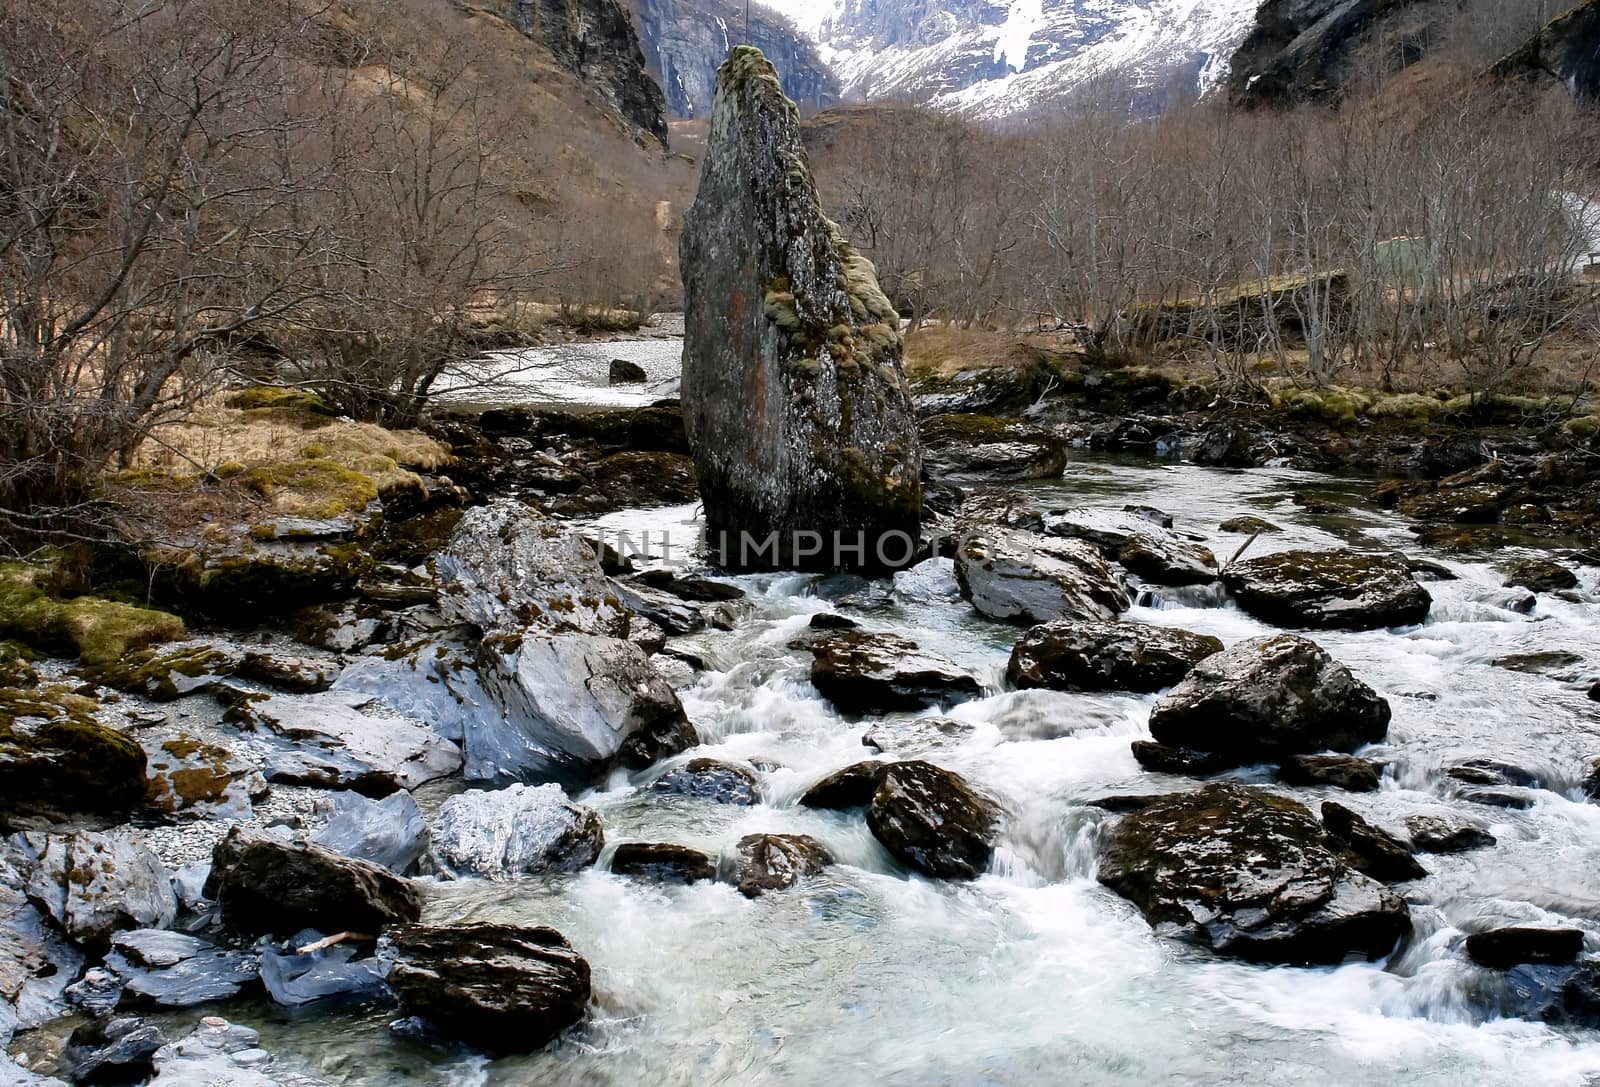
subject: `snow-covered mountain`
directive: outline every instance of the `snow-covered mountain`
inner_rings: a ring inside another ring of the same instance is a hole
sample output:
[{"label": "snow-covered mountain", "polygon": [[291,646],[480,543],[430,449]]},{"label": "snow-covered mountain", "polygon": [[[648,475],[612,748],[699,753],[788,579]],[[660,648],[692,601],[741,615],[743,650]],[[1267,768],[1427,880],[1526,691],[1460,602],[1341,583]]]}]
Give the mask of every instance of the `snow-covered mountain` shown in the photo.
[{"label": "snow-covered mountain", "polygon": [[1260,0],[761,0],[788,17],[818,44],[820,55],[838,77],[846,99],[911,101],[985,118],[1012,118],[1060,98],[1100,73],[1124,77],[1139,88],[1146,108],[1156,109],[1168,94],[1209,90],[1226,78],[1228,61],[1251,27]]}]

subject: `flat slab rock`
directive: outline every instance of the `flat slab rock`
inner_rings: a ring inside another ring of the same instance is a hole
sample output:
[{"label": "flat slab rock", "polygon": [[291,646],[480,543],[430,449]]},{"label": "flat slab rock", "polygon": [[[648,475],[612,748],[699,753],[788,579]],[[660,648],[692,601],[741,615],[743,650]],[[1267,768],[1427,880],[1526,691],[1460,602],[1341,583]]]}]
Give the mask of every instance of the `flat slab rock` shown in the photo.
[{"label": "flat slab rock", "polygon": [[1112,618],[1130,607],[1126,586],[1093,546],[1078,540],[1061,540],[1019,530],[987,528],[960,541],[954,557],[956,575],[962,594],[981,615],[997,620],[1036,624],[1061,619],[1095,620]]},{"label": "flat slab rock", "polygon": [[1100,549],[1105,556],[1118,562],[1129,572],[1149,583],[1168,586],[1183,586],[1211,583],[1219,577],[1216,557],[1210,550],[1137,512],[1084,508],[1050,512],[1045,517],[1046,532],[1051,535],[1085,540]]},{"label": "flat slab rock", "polygon": [[[421,784],[451,774],[462,767],[461,749],[419,720],[396,715],[375,696],[359,692],[334,690],[312,695],[280,695],[243,703],[240,712],[247,723],[276,734],[296,746],[307,749],[306,767],[315,767],[319,760],[335,765],[354,778],[391,781],[395,788],[411,789]],[[293,752],[286,752],[284,758],[293,762]]]},{"label": "flat slab rock", "polygon": [[1336,964],[1351,956],[1374,959],[1387,955],[1411,927],[1407,903],[1379,882],[1347,866],[1317,820],[1298,802],[1260,789],[1220,782],[1193,792],[1164,797],[1122,818],[1113,828],[1099,857],[1098,880],[1135,904],[1158,931],[1204,943],[1220,954],[1256,961],[1289,964]]},{"label": "flat slab rock", "polygon": [[843,713],[862,714],[921,710],[981,696],[982,686],[976,677],[948,660],[921,649],[913,640],[889,633],[853,630],[834,632],[814,632],[806,641],[812,655],[811,680],[816,689]]},{"label": "flat slab rock", "polygon": [[1126,622],[1062,620],[1033,627],[1014,647],[1007,668],[1007,680],[1018,689],[1043,688],[1066,691],[1124,691],[1151,693],[1176,685],[1200,661],[1223,650],[1223,643],[1217,638],[1179,629]]},{"label": "flat slab rock", "polygon": [[1297,549],[1234,564],[1221,577],[1242,610],[1261,620],[1288,628],[1368,630],[1417,624],[1427,619],[1433,599],[1417,581],[1406,563],[1394,557],[1343,550],[1313,551]]}]

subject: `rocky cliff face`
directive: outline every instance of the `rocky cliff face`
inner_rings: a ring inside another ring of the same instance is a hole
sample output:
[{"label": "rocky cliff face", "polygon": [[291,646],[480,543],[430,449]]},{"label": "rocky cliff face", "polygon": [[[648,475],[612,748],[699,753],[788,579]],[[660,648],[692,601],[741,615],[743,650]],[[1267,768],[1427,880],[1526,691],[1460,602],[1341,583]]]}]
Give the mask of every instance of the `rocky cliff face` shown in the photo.
[{"label": "rocky cliff face", "polygon": [[646,71],[645,59],[631,20],[619,0],[492,0],[492,7],[527,36],[545,46],[560,65],[568,69],[622,117],[665,145],[667,137],[664,100],[661,89]]},{"label": "rocky cliff face", "polygon": [[1563,84],[1576,96],[1592,99],[1600,96],[1600,0],[1589,0],[1547,25],[1525,45],[1495,66],[1494,73],[1502,77],[1544,79],[1552,79]]},{"label": "rocky cliff face", "polygon": [[1265,0],[1258,9],[1254,26],[1232,59],[1227,90],[1232,104],[1246,108],[1326,98],[1337,93],[1345,74],[1344,61],[1374,24],[1411,6],[1416,0]]},{"label": "rocky cliff face", "polygon": [[725,567],[876,568],[906,565],[915,549],[921,509],[921,453],[904,375],[898,316],[878,286],[874,271],[823,214],[801,143],[798,110],[783,94],[775,71],[757,49],[739,46],[719,71],[699,194],[686,219],[680,250],[686,322],[682,385],[686,429],[694,455],[711,545]]},{"label": "rocky cliff face", "polygon": [[788,96],[808,111],[824,109],[838,100],[837,81],[822,62],[812,44],[798,34],[787,20],[760,5],[751,5],[748,37],[745,32],[745,8],[725,0],[632,0],[650,68],[657,73],[672,117],[699,118],[710,114],[717,70],[734,44],[748,44],[760,49],[773,65]]}]

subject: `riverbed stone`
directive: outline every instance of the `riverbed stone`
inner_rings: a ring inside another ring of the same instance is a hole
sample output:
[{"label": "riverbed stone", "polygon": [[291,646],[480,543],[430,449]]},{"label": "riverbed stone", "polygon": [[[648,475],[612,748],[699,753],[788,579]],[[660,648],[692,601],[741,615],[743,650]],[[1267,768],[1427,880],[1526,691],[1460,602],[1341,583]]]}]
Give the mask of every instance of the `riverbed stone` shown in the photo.
[{"label": "riverbed stone", "polygon": [[231,999],[256,986],[259,981],[259,956],[253,952],[226,948],[186,934],[145,930],[117,935],[105,960],[106,968],[114,975],[120,987],[120,1003],[125,1007],[180,1009]]},{"label": "riverbed stone", "polygon": [[176,735],[143,739],[142,744],[145,751],[149,778],[147,800],[150,807],[165,814],[192,819],[210,818],[240,820],[249,817],[253,801],[265,798],[268,786],[259,770],[220,746],[181,733]]},{"label": "riverbed stone", "polygon": [[937,878],[971,880],[982,874],[989,865],[1001,816],[1000,809],[957,774],[924,761],[914,760],[886,765],[867,810],[867,824],[872,833],[897,860],[920,873]]},{"label": "riverbed stone", "polygon": [[0,828],[16,825],[21,818],[75,814],[124,815],[143,803],[146,790],[146,756],[139,744],[125,734],[95,722],[89,715],[86,700],[73,701],[14,690],[0,691]]},{"label": "riverbed stone", "polygon": [[862,744],[872,750],[905,758],[956,748],[973,740],[980,733],[980,726],[972,722],[946,717],[933,716],[882,720],[872,725],[862,737]]},{"label": "riverbed stone", "polygon": [[1078,540],[1061,540],[1019,530],[993,528],[966,535],[954,553],[956,576],[963,596],[985,617],[1033,625],[1061,619],[1099,620],[1112,618],[1130,607],[1126,586],[1093,546]]},{"label": "riverbed stone", "polygon": [[268,949],[262,952],[259,964],[261,983],[275,1002],[286,1007],[301,1007],[337,1000],[369,1000],[389,997],[390,991],[385,979],[389,965],[371,955],[358,957],[363,948],[349,941],[325,947],[315,947],[324,937],[316,930],[305,930],[289,940],[282,950]]},{"label": "riverbed stone", "polygon": [[1018,689],[1043,688],[1066,691],[1122,690],[1149,694],[1172,686],[1182,680],[1197,662],[1224,649],[1220,639],[1179,629],[1126,622],[1062,621],[1042,624],[1029,630],[1013,649],[1007,668],[1007,680]]},{"label": "riverbed stone", "polygon": [[[761,51],[740,45],[719,70],[698,194],[686,217],[679,249],[686,318],[681,391],[711,546],[722,566],[898,567],[913,560],[921,515],[922,453],[903,367],[899,315],[878,286],[875,271],[823,214],[806,162],[798,112]],[[738,546],[741,534],[776,541],[774,552],[754,555]],[[865,544],[861,557],[837,551],[833,543],[852,544]]]},{"label": "riverbed stone", "polygon": [[648,372],[637,363],[623,359],[611,359],[609,366],[608,377],[610,385],[643,383],[648,380]]},{"label": "riverbed stone", "polygon": [[509,880],[548,871],[575,871],[593,864],[603,846],[604,834],[600,815],[591,808],[571,803],[561,788],[551,783],[535,787],[517,783],[498,790],[471,790],[451,796],[441,805],[431,829],[430,859],[436,871],[453,878],[479,877],[494,880]]},{"label": "riverbed stone", "polygon": [[975,676],[946,659],[922,649],[911,639],[883,632],[854,630],[810,636],[805,643],[813,656],[810,675],[814,687],[842,713],[862,715],[921,710],[975,698],[982,694],[982,685]]},{"label": "riverbed stone", "polygon": [[1390,556],[1336,549],[1320,551],[1288,551],[1235,564],[1223,573],[1223,581],[1243,610],[1261,620],[1290,628],[1366,630],[1417,624],[1425,620],[1431,608],[1431,595],[1418,583],[1404,563]]},{"label": "riverbed stone", "polygon": [[1224,955],[1255,961],[1289,964],[1336,964],[1352,955],[1372,959],[1387,955],[1411,928],[1407,903],[1381,883],[1347,866],[1317,820],[1299,803],[1264,790],[1220,782],[1195,791],[1166,797],[1122,818],[1113,828],[1100,855],[1097,879],[1135,904],[1157,931],[1194,940]]},{"label": "riverbed stone", "polygon": [[614,873],[628,877],[666,883],[688,884],[716,878],[717,863],[705,852],[685,846],[669,843],[628,842],[618,845],[612,856],[610,870]]},{"label": "riverbed stone", "polygon": [[1157,702],[1150,719],[1151,734],[1158,743],[1221,755],[1240,765],[1326,751],[1348,751],[1385,738],[1391,712],[1388,703],[1314,642],[1294,635],[1277,635],[1247,640],[1199,662],[1185,679]]},{"label": "riverbed stone", "polygon": [[1465,942],[1466,953],[1475,963],[1492,969],[1505,970],[1521,964],[1546,965],[1562,965],[1574,961],[1584,948],[1584,933],[1581,929],[1528,926],[1510,926],[1469,934]]},{"label": "riverbed stone", "polygon": [[494,1052],[524,1052],[536,1050],[584,1017],[591,990],[589,965],[560,933],[550,928],[477,923],[450,927],[407,925],[392,933],[391,940],[395,961],[387,979],[405,1011],[424,1020],[439,1034]]},{"label": "riverbed stone", "polygon": [[870,804],[888,764],[876,761],[862,761],[829,774],[806,790],[799,801],[802,806],[827,810],[842,810],[859,807],[863,808]]},{"label": "riverbed stone", "polygon": [[1382,882],[1403,882],[1425,877],[1428,871],[1413,857],[1411,847],[1394,835],[1376,826],[1346,806],[1333,801],[1323,801],[1319,815],[1327,832],[1346,852],[1346,859],[1352,867]]},{"label": "riverbed stone", "polygon": [[1280,779],[1287,784],[1310,786],[1320,785],[1338,788],[1353,792],[1372,792],[1378,789],[1381,778],[1381,767],[1372,761],[1353,756],[1337,755],[1294,755],[1283,760],[1279,768]]},{"label": "riverbed stone", "polygon": [[1077,508],[1050,512],[1045,519],[1047,532],[1055,536],[1084,540],[1099,548],[1103,555],[1118,562],[1131,573],[1153,584],[1172,586],[1207,584],[1218,578],[1216,557],[1209,550],[1136,511]]},{"label": "riverbed stone", "polygon": [[168,873],[154,855],[122,834],[78,831],[63,833],[29,832],[13,836],[5,843],[10,865],[24,877],[27,896],[74,940],[91,949],[105,949],[114,933],[124,928],[165,927],[176,918],[177,904]]},{"label": "riverbed stone", "polygon": [[82,1085],[110,1085],[142,1082],[150,1078],[154,1070],[153,1056],[167,1041],[159,1026],[134,1016],[82,1024],[73,1030],[62,1052],[61,1063],[73,1082]]},{"label": "riverbed stone", "polygon": [[1065,441],[1044,428],[1016,419],[1003,419],[974,414],[943,414],[922,421],[920,429],[928,475],[934,479],[1030,480],[1055,478],[1062,475],[1069,460]]},{"label": "riverbed stone", "polygon": [[768,892],[790,889],[804,879],[819,874],[835,861],[833,855],[821,842],[810,836],[795,834],[751,834],[741,838],[737,844],[733,882],[740,893],[749,898],[754,898]]},{"label": "riverbed stone", "polygon": [[1209,777],[1237,768],[1236,759],[1221,754],[1149,741],[1139,740],[1131,744],[1132,753],[1140,766],[1150,772],[1196,777]]},{"label": "riverbed stone", "polygon": [[367,784],[363,791],[393,792],[397,789],[408,789],[455,772],[462,767],[461,750],[422,721],[393,714],[376,696],[354,691],[334,690],[312,695],[277,695],[262,699],[245,699],[237,702],[234,715],[240,722],[275,734],[290,743],[271,776],[293,776],[285,767],[298,761],[307,763],[306,774],[313,775],[318,761],[345,768],[345,775],[335,780],[345,788],[344,779]]},{"label": "riverbed stone", "polygon": [[1578,577],[1572,570],[1552,560],[1535,558],[1519,560],[1508,563],[1502,568],[1505,586],[1525,589],[1537,593],[1552,592],[1577,588],[1579,582]]},{"label": "riverbed stone", "polygon": [[427,850],[429,835],[427,824],[414,798],[407,792],[399,791],[381,799],[372,799],[355,792],[343,792],[334,795],[332,816],[324,827],[311,837],[311,841],[340,855],[377,864],[399,875],[410,875]]},{"label": "riverbed stone", "polygon": [[697,758],[669,770],[651,783],[651,789],[658,794],[704,800],[720,804],[747,806],[757,804],[760,798],[760,782],[753,771],[745,767],[708,758]]},{"label": "riverbed stone", "polygon": [[1471,822],[1451,817],[1417,815],[1406,818],[1405,825],[1415,849],[1420,852],[1443,854],[1452,854],[1495,845],[1497,840],[1489,831]]},{"label": "riverbed stone", "polygon": [[374,936],[389,925],[418,920],[421,911],[422,897],[412,883],[375,864],[340,856],[325,848],[234,828],[216,847],[205,893],[219,905],[224,922],[233,930],[252,935],[269,934],[283,938],[310,927],[329,932],[350,931]]}]

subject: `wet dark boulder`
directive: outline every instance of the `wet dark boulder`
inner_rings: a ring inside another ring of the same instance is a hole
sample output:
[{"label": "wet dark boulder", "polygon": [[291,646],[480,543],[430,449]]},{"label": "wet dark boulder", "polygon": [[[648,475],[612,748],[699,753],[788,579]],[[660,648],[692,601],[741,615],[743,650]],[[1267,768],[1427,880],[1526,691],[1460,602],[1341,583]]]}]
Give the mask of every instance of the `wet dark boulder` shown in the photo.
[{"label": "wet dark boulder", "polygon": [[1220,531],[1228,533],[1255,536],[1282,533],[1281,527],[1264,519],[1251,515],[1241,515],[1224,520],[1219,526]]},{"label": "wet dark boulder", "polygon": [[1550,928],[1527,926],[1512,926],[1469,934],[1465,942],[1466,953],[1475,963],[1492,969],[1506,970],[1519,965],[1562,965],[1573,962],[1583,950],[1584,934],[1582,930],[1571,928]]},{"label": "wet dark boulder", "polygon": [[1258,438],[1242,427],[1223,425],[1209,430],[1202,434],[1189,451],[1190,458],[1195,464],[1214,467],[1247,468],[1257,466],[1266,456],[1264,445]]},{"label": "wet dark boulder", "polygon": [[1119,690],[1148,693],[1166,689],[1181,681],[1198,662],[1224,648],[1220,639],[1179,629],[1126,622],[1088,621],[1057,621],[1033,627],[1014,647],[1007,668],[1007,680],[1018,689],[1043,688],[1067,691]]},{"label": "wet dark boulder", "polygon": [[395,959],[387,980],[406,1013],[424,1020],[437,1034],[493,1052],[529,1052],[540,1048],[584,1017],[591,993],[590,966],[560,933],[549,928],[482,923],[451,927],[406,925],[390,936]]},{"label": "wet dark boulder", "polygon": [[1593,701],[1600,702],[1600,681],[1596,681],[1589,689],[1588,694],[1588,698]]},{"label": "wet dark boulder", "polygon": [[1508,563],[1503,569],[1505,586],[1530,590],[1536,593],[1560,591],[1576,588],[1579,583],[1577,575],[1570,569],[1558,563],[1544,559],[1525,559]]},{"label": "wet dark boulder", "polygon": [[824,845],[810,836],[790,834],[752,834],[741,838],[737,845],[733,882],[740,893],[752,899],[768,892],[786,890],[794,886],[804,879],[817,875],[834,862],[834,857]]},{"label": "wet dark boulder", "polygon": [[[885,569],[911,563],[922,517],[922,453],[903,365],[898,313],[879,287],[874,269],[823,214],[802,146],[798,111],[760,50],[740,45],[719,69],[698,193],[685,218],[680,247],[685,319],[682,384],[685,424],[696,465],[710,548],[724,567]],[[746,533],[757,548],[743,547]]]},{"label": "wet dark boulder", "polygon": [[1419,815],[1406,818],[1405,825],[1413,846],[1419,852],[1442,854],[1452,854],[1495,845],[1497,840],[1486,830],[1470,822],[1449,818]]},{"label": "wet dark boulder", "polygon": [[970,534],[960,541],[955,554],[955,571],[960,591],[979,613],[991,619],[1031,624],[1061,619],[1095,620],[1112,618],[1130,607],[1126,584],[1092,545],[1079,540],[1061,540],[1019,530],[993,528]]},{"label": "wet dark boulder", "polygon": [[1348,751],[1385,738],[1391,713],[1388,703],[1316,644],[1296,635],[1279,635],[1247,640],[1199,662],[1182,682],[1156,703],[1149,720],[1152,737],[1158,743],[1214,754],[1240,765],[1326,751]]},{"label": "wet dark boulder", "polygon": [[284,938],[309,927],[328,932],[351,931],[375,936],[387,926],[419,919],[423,898],[412,883],[377,865],[340,856],[319,846],[292,842],[235,828],[216,846],[204,893],[219,905],[223,920],[233,930],[252,935],[269,934]]},{"label": "wet dark boulder", "polygon": [[1280,765],[1280,780],[1288,784],[1307,786],[1325,785],[1354,792],[1370,792],[1378,790],[1382,769],[1371,761],[1352,756],[1332,755],[1297,755],[1284,760]]},{"label": "wet dark boulder", "polygon": [[982,874],[989,864],[1001,815],[998,806],[975,791],[961,776],[923,761],[907,761],[887,765],[866,813],[869,829],[894,857],[912,869],[934,878],[973,879]]},{"label": "wet dark boulder", "polygon": [[799,801],[802,806],[827,810],[842,810],[866,806],[870,804],[882,779],[883,773],[889,764],[875,761],[863,761],[831,773],[806,790]]},{"label": "wet dark boulder", "polygon": [[1384,885],[1350,867],[1311,812],[1289,798],[1246,786],[1218,783],[1193,792],[1163,798],[1122,818],[1112,829],[1101,852],[1097,876],[1101,882],[1135,904],[1154,928],[1206,944],[1221,954],[1255,961],[1289,964],[1337,964],[1352,956],[1373,959],[1387,955],[1411,929],[1408,905]]},{"label": "wet dark boulder", "polygon": [[611,859],[610,870],[615,874],[631,878],[664,883],[688,884],[715,878],[717,869],[715,861],[704,852],[685,846],[668,843],[629,842],[618,845]]},{"label": "wet dark boulder", "polygon": [[1446,777],[1470,786],[1524,788],[1545,788],[1545,782],[1541,774],[1518,765],[1488,757],[1473,757],[1450,766],[1445,769]]},{"label": "wet dark boulder", "polygon": [[1242,609],[1260,620],[1289,628],[1366,630],[1411,625],[1425,620],[1431,608],[1431,596],[1414,578],[1406,564],[1388,555],[1365,554],[1347,550],[1303,551],[1284,552],[1236,564],[1223,573],[1223,581]]},{"label": "wet dark boulder", "polygon": [[612,359],[609,364],[608,381],[610,385],[627,384],[634,384],[646,382],[649,376],[643,367],[636,363],[623,359]]},{"label": "wet dark boulder", "polygon": [[709,801],[713,803],[746,806],[757,804],[760,798],[759,780],[753,771],[744,767],[708,758],[695,758],[681,766],[670,769],[651,783],[652,790],[659,794]]},{"label": "wet dark boulder", "polygon": [[932,479],[1029,480],[1061,477],[1067,463],[1067,445],[1057,436],[1037,426],[1017,420],[967,414],[947,414],[927,419],[920,425],[927,471]]},{"label": "wet dark boulder", "polygon": [[1385,882],[1402,882],[1426,877],[1428,871],[1415,859],[1409,846],[1394,835],[1376,826],[1346,806],[1332,801],[1324,801],[1320,814],[1324,827],[1343,849],[1351,866],[1375,879]]},{"label": "wet dark boulder", "polygon": [[1150,772],[1196,777],[1209,777],[1237,768],[1236,760],[1220,754],[1142,740],[1131,743],[1132,753],[1141,767]]},{"label": "wet dark boulder", "polygon": [[82,1024],[73,1030],[62,1053],[61,1063],[73,1083],[93,1086],[138,1083],[149,1079],[154,1072],[153,1055],[168,1042],[158,1025],[137,1018],[125,1017]]},{"label": "wet dark boulder", "polygon": [[143,803],[146,792],[146,754],[138,743],[120,732],[99,724],[88,716],[86,700],[77,703],[10,689],[0,692],[0,829],[14,825],[19,818],[71,814],[122,815]]},{"label": "wet dark boulder", "polygon": [[925,651],[909,639],[889,633],[853,630],[814,635],[806,642],[813,657],[810,673],[813,686],[843,714],[871,714],[919,710],[968,700],[982,695],[982,687],[977,678],[948,660]]}]

